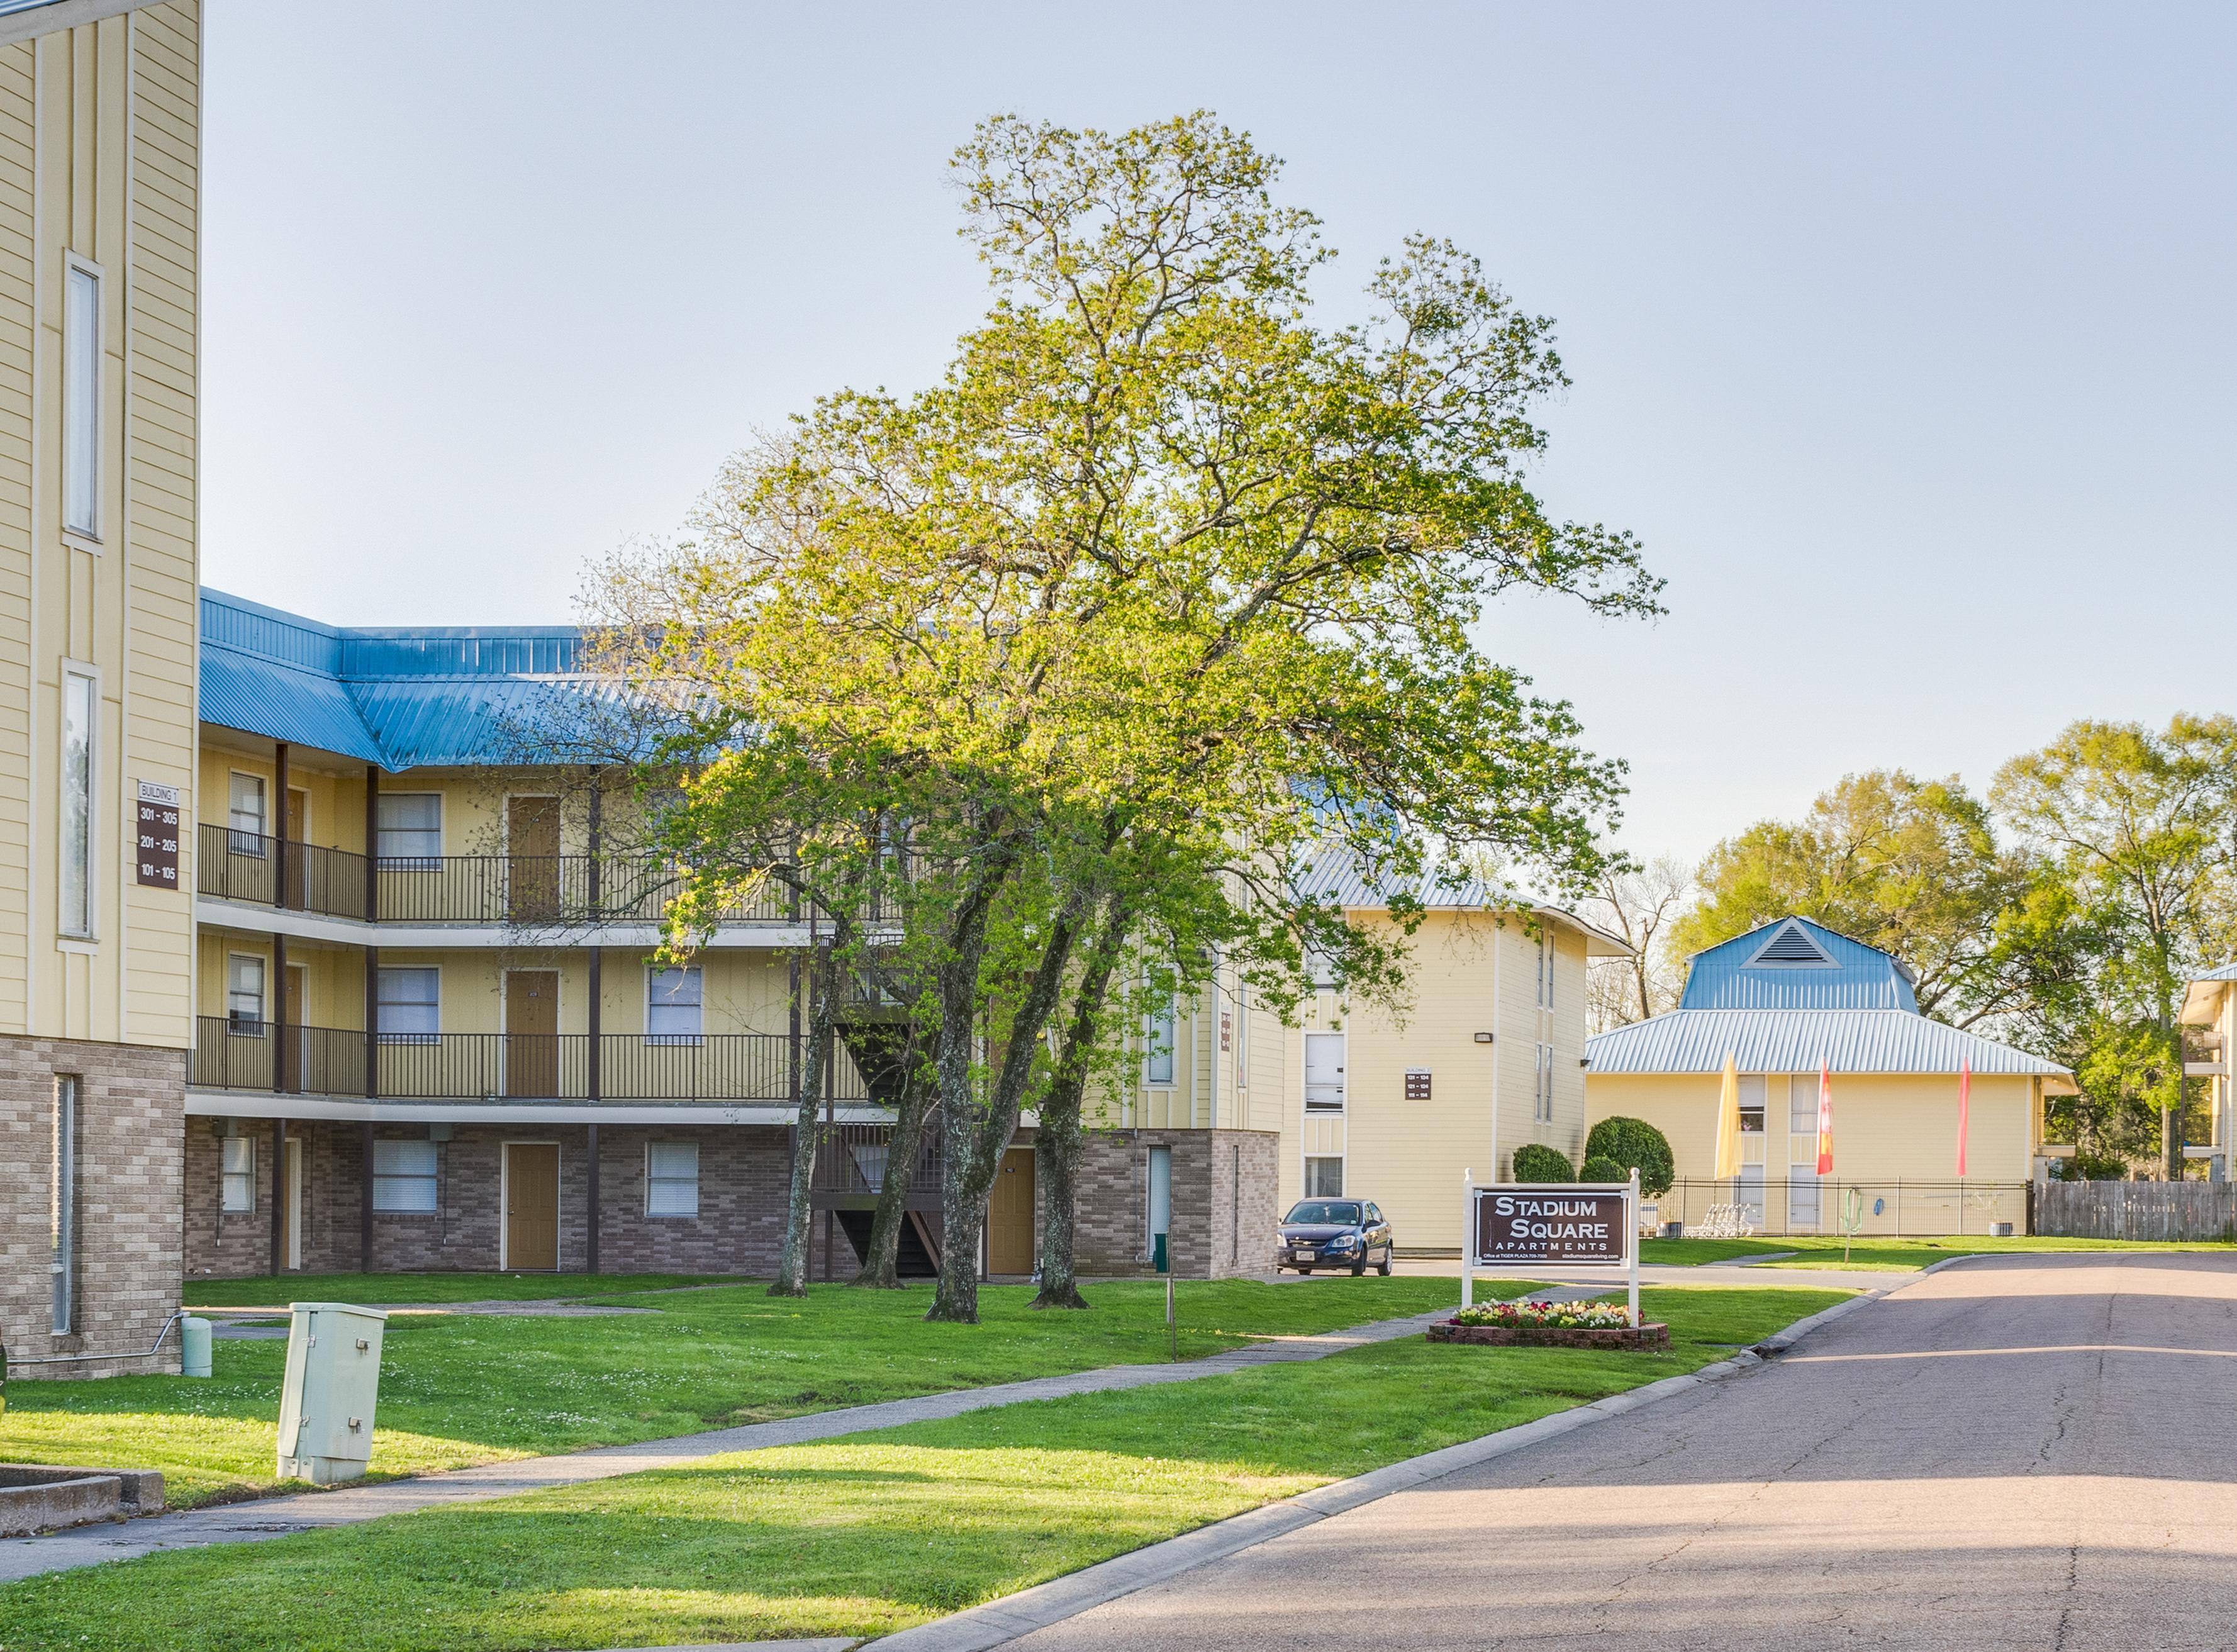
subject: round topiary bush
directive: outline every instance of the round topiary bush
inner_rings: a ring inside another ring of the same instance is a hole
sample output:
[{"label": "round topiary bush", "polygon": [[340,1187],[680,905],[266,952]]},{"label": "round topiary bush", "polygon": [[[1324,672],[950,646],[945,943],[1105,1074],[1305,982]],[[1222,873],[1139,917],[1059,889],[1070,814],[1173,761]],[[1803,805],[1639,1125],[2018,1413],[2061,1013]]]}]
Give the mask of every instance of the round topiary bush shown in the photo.
[{"label": "round topiary bush", "polygon": [[1623,1183],[1629,1180],[1630,1167],[1605,1154],[1594,1154],[1587,1157],[1579,1171],[1578,1180],[1586,1183]]},{"label": "round topiary bush", "polygon": [[1586,1158],[1605,1157],[1613,1160],[1621,1167],[1621,1179],[1627,1179],[1632,1167],[1640,1170],[1641,1196],[1656,1198],[1670,1190],[1674,1180],[1674,1156],[1666,1138],[1659,1129],[1642,1120],[1614,1115],[1594,1124],[1586,1143]]},{"label": "round topiary bush", "polygon": [[1551,1147],[1534,1143],[1517,1148],[1513,1154],[1513,1173],[1517,1183],[1564,1183],[1575,1181],[1575,1173],[1567,1157]]}]

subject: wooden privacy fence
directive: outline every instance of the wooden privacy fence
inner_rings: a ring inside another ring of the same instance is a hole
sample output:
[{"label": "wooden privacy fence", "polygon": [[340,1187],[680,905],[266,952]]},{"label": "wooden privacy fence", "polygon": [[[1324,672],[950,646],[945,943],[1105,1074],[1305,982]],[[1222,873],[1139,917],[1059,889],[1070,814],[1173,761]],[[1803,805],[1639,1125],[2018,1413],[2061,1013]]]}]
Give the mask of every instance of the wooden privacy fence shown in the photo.
[{"label": "wooden privacy fence", "polygon": [[2115,1240],[2208,1241],[2237,1239],[2237,1182],[2103,1180],[2039,1183],[2035,1196],[2036,1232],[2045,1235]]}]

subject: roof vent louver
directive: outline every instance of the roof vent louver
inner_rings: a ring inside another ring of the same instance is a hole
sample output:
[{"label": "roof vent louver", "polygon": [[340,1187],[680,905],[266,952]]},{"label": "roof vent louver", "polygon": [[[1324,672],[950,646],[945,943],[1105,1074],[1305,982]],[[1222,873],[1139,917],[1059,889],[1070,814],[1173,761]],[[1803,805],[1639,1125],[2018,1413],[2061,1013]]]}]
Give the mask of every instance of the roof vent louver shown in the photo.
[{"label": "roof vent louver", "polygon": [[1837,968],[1835,961],[1796,921],[1789,920],[1748,960],[1748,967]]}]

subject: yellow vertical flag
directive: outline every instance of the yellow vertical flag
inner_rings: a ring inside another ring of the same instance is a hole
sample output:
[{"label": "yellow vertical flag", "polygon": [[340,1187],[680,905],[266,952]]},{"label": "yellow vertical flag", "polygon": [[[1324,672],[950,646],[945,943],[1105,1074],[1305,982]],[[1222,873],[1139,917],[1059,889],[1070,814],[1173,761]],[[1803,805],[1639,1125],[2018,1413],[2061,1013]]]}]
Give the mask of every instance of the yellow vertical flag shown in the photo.
[{"label": "yellow vertical flag", "polygon": [[1728,1050],[1724,1067],[1717,1122],[1715,1179],[1721,1180],[1738,1176],[1741,1166],[1741,1140],[1736,1054]]}]

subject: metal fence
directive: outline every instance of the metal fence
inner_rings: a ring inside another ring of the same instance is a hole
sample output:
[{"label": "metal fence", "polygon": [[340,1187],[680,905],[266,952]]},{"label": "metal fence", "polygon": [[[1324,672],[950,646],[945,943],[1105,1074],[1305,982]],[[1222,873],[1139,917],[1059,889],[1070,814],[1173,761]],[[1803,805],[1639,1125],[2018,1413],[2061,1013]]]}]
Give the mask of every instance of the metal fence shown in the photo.
[{"label": "metal fence", "polygon": [[2036,1231],[2048,1235],[2111,1240],[2237,1241],[2237,1185],[2229,1182],[2100,1180],[2044,1183],[2036,1190]]},{"label": "metal fence", "polygon": [[1769,1180],[1746,1176],[1711,1180],[1685,1179],[1655,1200],[1658,1221],[1685,1221],[1691,1231],[1705,1221],[1712,1207],[1739,1206],[1746,1224],[1765,1236],[1838,1235],[1843,1230],[1852,1189],[1860,1199],[1858,1236],[1988,1234],[1994,1222],[2011,1222],[2016,1234],[2028,1232],[2029,1185],[2023,1181],[1957,1180],[1847,1181],[1832,1178]]},{"label": "metal fence", "polygon": [[[875,1197],[881,1190],[890,1166],[891,1125],[844,1123],[822,1127],[812,1184],[815,1193],[854,1198]],[[911,1205],[936,1202],[942,1185],[942,1149],[939,1115],[935,1113],[924,1122],[908,1190]]]},{"label": "metal fence", "polygon": [[[202,1088],[310,1094],[402,1100],[573,1100],[780,1104],[790,1101],[792,1041],[785,1034],[709,1034],[699,1038],[606,1033],[596,1039],[596,1074],[589,1034],[393,1034],[375,1039],[363,1032],[201,1017],[190,1062],[190,1082]],[[833,1100],[855,1106],[870,1100],[869,1092],[843,1041],[834,1049]],[[367,1088],[367,1061],[373,1062],[376,1083]],[[809,1074],[812,1094],[822,1094]]]}]

